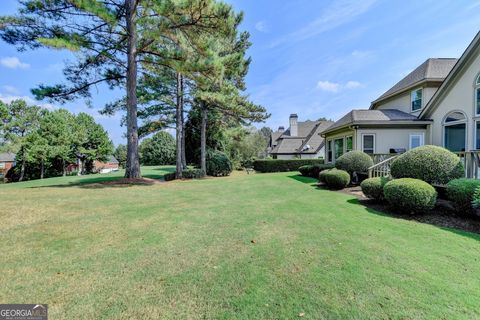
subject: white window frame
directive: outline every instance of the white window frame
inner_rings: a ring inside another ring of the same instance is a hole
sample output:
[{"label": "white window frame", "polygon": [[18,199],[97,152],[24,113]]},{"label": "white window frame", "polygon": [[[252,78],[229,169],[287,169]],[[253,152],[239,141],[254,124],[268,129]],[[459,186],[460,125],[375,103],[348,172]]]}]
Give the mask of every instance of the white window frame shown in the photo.
[{"label": "white window frame", "polygon": [[365,152],[364,143],[364,136],[373,136],[373,153],[371,154],[375,154],[376,150],[376,134],[372,133],[362,133],[361,136],[361,143],[362,149],[361,147],[362,152]]},{"label": "white window frame", "polygon": [[[326,159],[327,163],[332,163],[334,158],[333,149],[333,140],[329,139],[331,140],[327,140],[326,147]],[[331,158],[329,160],[329,152],[333,153],[332,154]]]},{"label": "white window frame", "polygon": [[4,162],[0,162],[0,169],[5,169],[6,167],[6,163]]},{"label": "white window frame", "polygon": [[[410,106],[411,112],[417,112],[421,110],[422,110],[423,106],[423,88],[418,88],[414,90],[411,90],[410,95]],[[414,110],[413,107],[413,101],[412,97],[414,92],[416,92],[419,91],[421,92],[421,97],[420,102],[421,100],[420,107],[421,108]]]},{"label": "white window frame", "polygon": [[480,119],[475,119],[474,122],[474,149],[476,150],[480,150],[480,149],[477,145],[477,123],[480,123]]},{"label": "white window frame", "polygon": [[420,139],[420,145],[418,146],[423,146],[425,144],[424,133],[411,133],[409,136],[409,148],[411,151],[412,147],[412,138],[415,137],[419,137]]},{"label": "white window frame", "polygon": [[475,79],[474,84],[474,104],[473,102],[474,106],[474,113],[476,116],[480,116],[479,109],[477,103],[477,93],[480,89],[480,75],[479,73]]},{"label": "white window frame", "polygon": [[[457,109],[456,110],[452,110],[447,113],[444,117],[442,121],[442,145],[445,149],[446,147],[445,135],[446,133],[446,127],[448,126],[460,124],[465,124],[465,150],[467,150],[468,149],[469,141],[468,133],[469,129],[469,125],[470,125],[467,117],[464,111]],[[446,121],[449,115],[456,112],[461,113],[464,117],[464,119],[455,121],[447,122]],[[476,144],[476,140],[474,143]],[[475,130],[476,132],[476,127]]]},{"label": "white window frame", "polygon": [[[346,153],[354,150],[353,139],[353,135],[348,135],[344,137],[345,141],[344,139],[344,153]],[[350,150],[347,149],[347,139],[350,138],[352,139],[352,149]]]},{"label": "white window frame", "polygon": [[345,154],[345,147],[346,149],[345,140],[345,136],[343,136],[341,137],[333,138],[333,162],[335,162],[338,158],[336,156],[336,148],[335,141],[340,140],[342,140],[342,153],[339,157]]}]

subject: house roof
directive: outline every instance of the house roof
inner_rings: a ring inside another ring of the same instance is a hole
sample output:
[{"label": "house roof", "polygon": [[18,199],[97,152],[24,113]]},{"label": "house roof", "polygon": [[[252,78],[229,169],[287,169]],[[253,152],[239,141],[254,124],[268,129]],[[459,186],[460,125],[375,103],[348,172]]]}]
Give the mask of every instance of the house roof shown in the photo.
[{"label": "house roof", "polygon": [[477,51],[480,46],[480,33],[479,31],[466,49],[463,53],[461,57],[448,74],[439,88],[432,97],[427,104],[420,114],[418,118],[423,118],[430,115],[437,107],[439,103],[445,96],[449,89],[455,82],[458,76],[462,74],[464,67],[467,66],[471,59]]},{"label": "house roof", "polygon": [[119,163],[119,161],[112,155],[111,154],[108,158],[108,161],[106,162],[113,163]]},{"label": "house roof", "polygon": [[[298,136],[290,137],[290,128],[283,132],[277,139],[278,142],[271,152],[271,154],[287,154],[310,153],[317,153],[321,148],[323,146],[324,140],[319,134],[334,123],[331,121],[306,121],[304,122],[298,122]],[[308,145],[309,146],[308,150],[301,151]]]},{"label": "house roof", "polygon": [[436,81],[441,82],[445,79],[456,63],[459,60],[455,58],[429,58],[414,70],[379,97],[373,102],[371,108],[375,104],[385,99],[426,81]]},{"label": "house roof", "polygon": [[13,153],[0,153],[0,162],[14,162],[15,160],[15,154]]},{"label": "house roof", "polygon": [[274,131],[276,132],[272,132],[271,136],[272,142],[271,140],[272,146],[274,146],[277,144],[275,143],[278,139],[283,133],[283,131]]},{"label": "house roof", "polygon": [[419,119],[415,116],[396,109],[371,110],[365,109],[360,109],[358,110],[352,110],[344,116],[323,132],[324,133],[328,133],[344,127],[357,124],[374,123],[378,123],[390,121],[419,121]]}]

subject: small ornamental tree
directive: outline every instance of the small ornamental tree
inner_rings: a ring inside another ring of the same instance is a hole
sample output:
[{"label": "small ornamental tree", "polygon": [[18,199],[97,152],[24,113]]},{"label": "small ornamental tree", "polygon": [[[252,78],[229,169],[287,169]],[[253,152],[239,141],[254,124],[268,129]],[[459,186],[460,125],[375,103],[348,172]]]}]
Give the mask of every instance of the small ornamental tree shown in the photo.
[{"label": "small ornamental tree", "polygon": [[147,165],[170,165],[175,163],[176,150],[176,146],[175,139],[168,133],[164,131],[160,131],[151,138],[147,138],[143,140],[140,146],[140,159],[142,164]]}]

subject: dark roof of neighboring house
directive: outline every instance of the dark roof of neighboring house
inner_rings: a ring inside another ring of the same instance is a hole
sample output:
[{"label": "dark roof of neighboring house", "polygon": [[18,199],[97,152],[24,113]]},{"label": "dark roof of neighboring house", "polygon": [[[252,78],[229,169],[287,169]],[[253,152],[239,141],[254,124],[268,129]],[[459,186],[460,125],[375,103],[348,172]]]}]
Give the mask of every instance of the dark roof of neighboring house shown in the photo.
[{"label": "dark roof of neighboring house", "polygon": [[276,132],[272,132],[271,136],[272,142],[272,146],[275,146],[278,139],[283,133],[283,131],[274,131]]},{"label": "dark roof of neighboring house", "polygon": [[14,162],[15,160],[15,154],[13,153],[0,153],[0,161],[3,162]]},{"label": "dark roof of neighboring house", "polygon": [[425,81],[443,81],[452,69],[458,60],[455,58],[429,58],[423,63],[401,80],[374,101],[373,100],[372,105],[378,102],[403,91],[413,86],[418,83]]},{"label": "dark roof of neighboring house", "polygon": [[108,157],[108,161],[106,162],[111,163],[119,163],[117,159],[112,155]]},{"label": "dark roof of neighboring house", "polygon": [[[271,152],[271,154],[287,154],[310,153],[317,153],[321,148],[323,146],[324,140],[319,134],[334,123],[330,121],[306,121],[304,122],[298,122],[298,136],[290,137],[290,128],[283,132],[276,140],[278,142]],[[308,150],[301,151],[308,145],[309,146]]]},{"label": "dark roof of neighboring house", "polygon": [[415,116],[396,109],[371,110],[363,109],[358,110],[353,110],[348,113],[336,122],[326,130],[325,129],[324,133],[331,132],[335,130],[349,125],[353,125],[357,123],[379,122],[392,121],[419,121],[419,119]]}]

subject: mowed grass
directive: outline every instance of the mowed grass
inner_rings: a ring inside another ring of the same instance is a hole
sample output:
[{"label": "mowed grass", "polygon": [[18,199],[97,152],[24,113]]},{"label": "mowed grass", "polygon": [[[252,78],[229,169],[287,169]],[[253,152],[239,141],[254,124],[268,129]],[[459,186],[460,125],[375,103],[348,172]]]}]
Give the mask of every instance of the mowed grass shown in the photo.
[{"label": "mowed grass", "polygon": [[[5,303],[49,303],[50,319],[160,319],[474,319],[480,317],[480,236],[389,217],[361,206],[353,197],[341,193],[316,189],[311,179],[298,177],[293,173],[247,175],[235,172],[231,177],[188,181],[176,181],[145,186],[102,187],[56,181],[31,182],[0,187],[0,302]],[[172,168],[148,168],[156,173]]]}]

